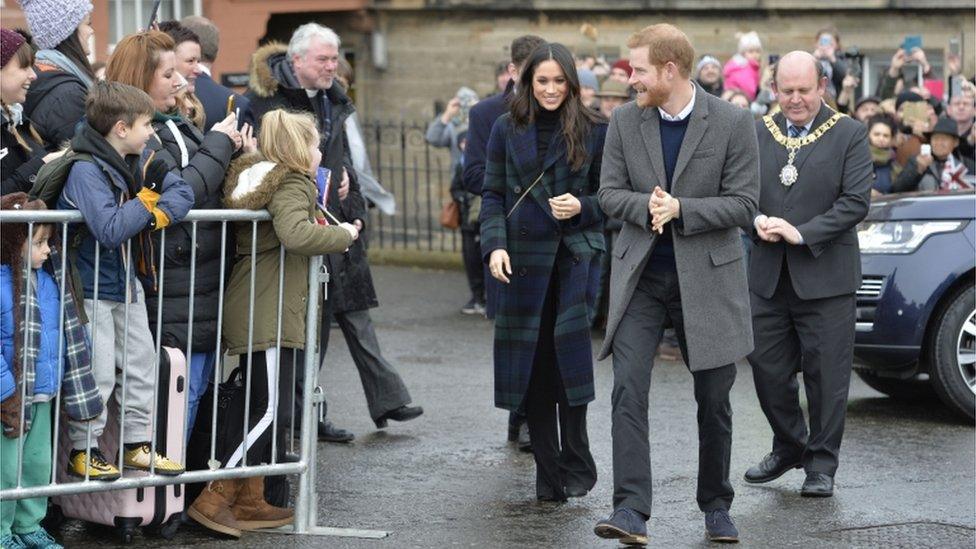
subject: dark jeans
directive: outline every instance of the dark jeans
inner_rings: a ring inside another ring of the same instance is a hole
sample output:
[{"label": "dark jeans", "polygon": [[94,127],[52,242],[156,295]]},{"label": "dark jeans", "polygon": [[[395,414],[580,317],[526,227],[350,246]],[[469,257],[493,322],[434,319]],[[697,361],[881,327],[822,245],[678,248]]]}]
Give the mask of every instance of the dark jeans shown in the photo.
[{"label": "dark jeans", "polygon": [[470,230],[461,228],[462,240],[462,257],[467,278],[472,297],[479,303],[485,303],[485,277],[484,268],[480,245],[480,229],[474,229]]},{"label": "dark jeans", "polygon": [[586,405],[568,406],[565,390],[557,367],[554,340],[556,312],[556,296],[558,292],[558,273],[554,269],[543,307],[539,335],[528,390],[523,405],[530,434],[537,473],[536,488],[537,496],[552,499],[564,499],[566,487],[581,488],[588,491],[595,485],[597,478],[596,466],[589,449],[586,425]]},{"label": "dark jeans", "polygon": [[[684,357],[688,357],[677,273],[645,269],[617,329],[613,343],[614,385],[612,395],[612,421],[614,496],[614,508],[628,507],[650,517],[652,494],[648,416],[648,403],[653,359],[668,319],[674,328]],[[693,372],[694,394],[698,407],[697,419],[699,443],[697,501],[701,511],[730,508],[734,493],[729,477],[732,425],[732,411],[728,396],[736,375],[735,365],[729,364],[718,368]]]},{"label": "dark jeans", "polygon": [[[806,471],[834,475],[838,466],[840,447],[844,429],[847,401],[852,367],[855,317],[855,295],[848,295],[812,300],[804,300],[796,296],[785,265],[776,291],[770,300],[751,293],[756,348],[749,356],[760,404],[774,433],[773,452],[786,458],[799,458]],[[799,401],[797,375],[801,370],[809,407],[809,435]]]}]

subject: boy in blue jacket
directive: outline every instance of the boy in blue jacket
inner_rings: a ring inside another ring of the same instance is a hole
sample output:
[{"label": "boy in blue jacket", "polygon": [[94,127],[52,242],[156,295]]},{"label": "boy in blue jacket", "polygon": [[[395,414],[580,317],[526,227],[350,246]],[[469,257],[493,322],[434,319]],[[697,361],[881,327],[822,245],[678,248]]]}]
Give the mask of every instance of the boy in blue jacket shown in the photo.
[{"label": "boy in blue jacket", "polygon": [[[22,487],[44,486],[50,482],[52,462],[52,407],[57,395],[66,414],[74,420],[85,421],[97,416],[103,409],[91,370],[89,348],[72,294],[70,278],[64,276],[51,225],[35,224],[29,239],[27,225],[23,223],[4,223],[0,232],[0,394],[0,421],[4,430],[0,442],[0,490],[17,487],[19,474]],[[0,547],[62,547],[39,525],[47,510],[47,497],[0,501]],[[27,202],[27,194],[18,191],[0,198],[0,210],[26,210],[45,209],[42,201]],[[65,295],[63,317],[61,311],[61,288],[63,284]]]},{"label": "boy in blue jacket", "polygon": [[[148,321],[144,293],[136,275],[153,282],[155,278],[154,257],[149,233],[181,220],[195,202],[191,189],[182,179],[168,172],[164,163],[147,159],[143,153],[152,133],[151,118],[155,110],[151,98],[140,89],[116,82],[100,82],[93,85],[86,100],[85,123],[80,126],[70,144],[73,151],[91,156],[91,160],[76,160],[72,166],[57,206],[61,209],[79,209],[85,221],[84,227],[73,225],[69,236],[84,295],[84,306],[92,342],[92,368],[102,402],[106,405],[116,388],[116,371],[126,371],[125,396],[115,393],[116,401],[125,404],[122,426],[123,466],[148,472],[153,465],[159,475],[180,475],[184,466],[150,449],[156,357]],[[67,468],[71,475],[101,480],[115,480],[121,475],[96,446],[107,420],[107,408],[90,423],[69,421],[69,435],[73,448]]]}]

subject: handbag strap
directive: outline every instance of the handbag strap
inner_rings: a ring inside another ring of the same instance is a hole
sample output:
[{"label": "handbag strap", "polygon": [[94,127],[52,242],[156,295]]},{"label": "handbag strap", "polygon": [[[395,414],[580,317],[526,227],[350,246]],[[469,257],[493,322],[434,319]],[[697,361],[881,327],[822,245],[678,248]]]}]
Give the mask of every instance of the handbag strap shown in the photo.
[{"label": "handbag strap", "polygon": [[513,206],[506,216],[506,219],[509,219],[524,199],[530,192],[541,180],[546,170],[543,170],[535,180],[522,194]]}]

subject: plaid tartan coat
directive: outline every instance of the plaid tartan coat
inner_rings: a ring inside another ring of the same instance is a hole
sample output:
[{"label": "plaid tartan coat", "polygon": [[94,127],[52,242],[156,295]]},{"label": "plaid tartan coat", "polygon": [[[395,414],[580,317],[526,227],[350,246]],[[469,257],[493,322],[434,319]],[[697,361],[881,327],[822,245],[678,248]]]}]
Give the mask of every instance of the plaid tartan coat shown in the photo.
[{"label": "plaid tartan coat", "polygon": [[[495,316],[494,364],[496,407],[517,410],[525,397],[531,375],[540,326],[542,308],[554,268],[559,281],[555,336],[556,360],[569,405],[582,405],[594,399],[590,320],[599,283],[599,254],[606,250],[602,230],[603,215],[597,200],[603,147],[607,126],[603,124],[594,125],[587,140],[588,160],[579,171],[572,171],[567,160],[567,152],[560,126],[556,129],[544,160],[537,159],[536,127],[516,129],[506,113],[494,123],[488,144],[481,216],[481,249],[486,263],[494,250],[506,249],[510,257],[513,272],[510,284],[501,284]],[[581,201],[581,213],[572,219],[557,221],[552,215],[547,199],[570,192]],[[571,254],[556,257],[561,243]],[[544,169],[546,174],[536,186],[531,185]],[[516,203],[524,193],[528,193],[516,208]]]}]

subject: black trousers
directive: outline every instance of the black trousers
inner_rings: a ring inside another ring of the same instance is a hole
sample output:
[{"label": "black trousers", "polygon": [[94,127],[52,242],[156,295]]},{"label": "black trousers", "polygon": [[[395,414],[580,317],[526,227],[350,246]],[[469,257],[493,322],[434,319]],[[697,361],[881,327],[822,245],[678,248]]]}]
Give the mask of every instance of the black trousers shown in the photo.
[{"label": "black trousers", "polygon": [[[776,291],[770,300],[751,294],[756,349],[749,356],[760,404],[774,433],[772,451],[780,456],[800,459],[806,471],[834,475],[838,466],[838,458],[844,427],[852,366],[855,328],[856,299],[853,294],[813,300],[804,300],[796,296],[785,264]],[[799,402],[797,372],[802,372],[809,409],[809,434]]]},{"label": "black trousers", "polygon": [[586,426],[586,405],[568,406],[565,391],[557,365],[554,340],[558,287],[558,274],[554,269],[543,307],[539,335],[528,389],[523,406],[529,430],[536,467],[536,492],[538,497],[553,499],[565,499],[565,488],[579,488],[588,491],[595,485],[597,478],[596,465],[590,452]]},{"label": "black trousers", "polygon": [[[272,437],[277,435],[276,449],[280,460],[285,450],[286,436],[290,423],[289,411],[291,406],[290,396],[293,392],[292,362],[296,361],[301,369],[304,364],[304,353],[299,350],[282,348],[280,354],[273,348],[268,350],[251,353],[250,386],[250,401],[247,418],[247,435],[242,432],[235,436],[234,449],[221,460],[227,468],[240,465],[245,458],[248,465],[256,465],[262,463],[270,463]],[[247,353],[239,356],[239,364],[247,379]],[[278,431],[274,430],[276,420]],[[301,428],[296,423],[296,431]]]},{"label": "black trousers", "polygon": [[472,297],[479,303],[484,303],[486,298],[485,293],[485,281],[484,266],[481,253],[480,240],[480,229],[472,229],[470,230],[461,228],[462,240],[462,257],[467,278]]},{"label": "black trousers", "polygon": [[[616,331],[612,346],[613,356],[614,382],[612,397],[612,434],[614,489],[614,509],[626,507],[650,517],[652,502],[652,492],[648,416],[649,392],[654,357],[668,319],[675,330],[683,356],[688,357],[677,273],[645,269]],[[693,372],[695,398],[698,406],[697,418],[699,439],[697,501],[701,511],[730,508],[734,493],[729,478],[732,426],[732,411],[728,396],[736,376],[735,366],[730,364],[718,368]]]}]

